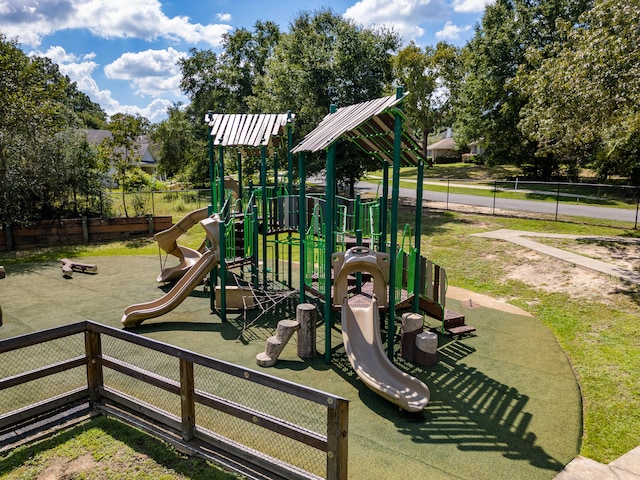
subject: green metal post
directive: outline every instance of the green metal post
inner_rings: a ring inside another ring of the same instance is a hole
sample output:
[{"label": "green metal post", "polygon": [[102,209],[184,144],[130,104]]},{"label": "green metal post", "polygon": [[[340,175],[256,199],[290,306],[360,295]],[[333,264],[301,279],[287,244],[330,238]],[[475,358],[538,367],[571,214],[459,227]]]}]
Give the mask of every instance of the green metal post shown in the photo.
[{"label": "green metal post", "polygon": [[222,144],[219,145],[218,153],[219,163],[218,168],[219,170],[218,187],[219,212],[222,213],[223,208],[225,200],[224,187],[224,148]]},{"label": "green metal post", "polygon": [[[324,294],[325,300],[324,310],[325,326],[325,363],[330,365],[331,359],[331,330],[333,322],[332,297],[331,295],[333,282],[331,272],[332,257],[334,249],[335,195],[335,142],[327,148],[326,177],[325,226],[325,290]],[[331,105],[330,113],[335,113],[337,109],[336,105]]]},{"label": "green metal post", "polygon": [[380,210],[381,221],[380,250],[382,252],[387,252],[387,247],[386,245],[387,241],[388,219],[388,197],[389,175],[389,164],[385,161],[383,165],[383,189]]},{"label": "green metal post", "polygon": [[262,144],[260,149],[261,153],[261,169],[260,176],[262,192],[262,225],[263,223],[262,236],[263,280],[263,286],[266,286],[267,282],[267,228],[268,230],[267,221],[267,201],[266,168],[267,170],[266,161],[266,148],[263,138]]},{"label": "green metal post", "polygon": [[[292,111],[287,111],[287,149],[288,171],[288,180],[287,191],[289,198],[285,201],[289,201],[289,207],[291,207],[293,203],[293,155],[291,151],[293,147],[293,134]],[[288,240],[287,244],[288,246],[288,286],[292,289],[292,280],[293,276],[292,269],[292,236],[289,232],[287,236]],[[290,211],[288,211],[288,223],[290,224],[292,219],[292,215]]]},{"label": "green metal post", "polygon": [[[220,280],[220,304],[218,310],[222,322],[227,322],[226,311],[226,277],[227,273],[226,262],[226,254],[225,256],[226,248],[225,223],[223,219],[219,224],[220,250],[220,260],[219,264]],[[215,291],[211,293],[215,296]]]},{"label": "green metal post", "polygon": [[[278,193],[278,182],[279,160],[280,159],[276,151],[274,154],[274,197],[271,202],[272,208],[272,217],[275,223],[276,231],[277,232],[280,226],[280,212],[279,205],[280,197]],[[279,234],[275,232],[274,243],[274,270],[275,280],[279,282]]]},{"label": "green metal post", "polygon": [[414,291],[413,312],[419,312],[420,279],[421,277],[420,265],[421,251],[421,240],[422,218],[422,210],[424,167],[425,167],[424,162],[421,158],[419,161],[417,182],[416,203],[415,236],[416,260],[414,282]]},{"label": "green metal post", "polygon": [[300,182],[299,193],[299,228],[300,262],[300,303],[305,303],[306,301],[305,287],[306,269],[305,247],[306,223],[307,218],[306,205],[306,169],[304,153],[300,152],[298,155],[298,161]]},{"label": "green metal post", "polygon": [[[362,246],[362,237],[361,214],[361,198],[360,194],[356,194],[354,210],[354,229],[356,237],[356,242],[357,246]],[[362,276],[361,272],[356,272],[356,292],[359,293],[361,292],[362,280]]]},{"label": "green metal post", "polygon": [[[213,206],[216,204],[215,199],[215,191],[214,193],[215,185],[214,163],[213,142],[212,132],[208,131],[208,145],[209,165],[210,187],[211,202],[210,205],[211,208],[208,211],[210,216],[213,212]],[[213,113],[212,111],[208,111],[207,118],[209,118]]]},{"label": "green metal post", "polygon": [[[394,152],[393,165],[392,188],[391,224],[390,241],[390,264],[389,287],[389,307],[388,330],[388,349],[387,354],[389,359],[393,361],[394,354],[395,332],[395,299],[396,275],[397,247],[398,223],[399,183],[402,140],[402,116],[397,112],[395,113],[394,134]],[[397,97],[403,96],[402,89],[398,88],[397,93]]]},{"label": "green metal post", "polygon": [[[208,206],[208,215],[213,215],[216,202],[215,195],[215,179],[214,158],[213,139],[212,132],[208,130],[208,146],[209,166],[210,188],[210,203]],[[215,298],[216,276],[216,270],[215,267],[209,276],[210,306],[211,312],[215,311]],[[210,109],[207,113],[206,119],[210,119],[213,113]]]},{"label": "green metal post", "polygon": [[238,181],[238,185],[239,193],[238,191],[240,202],[240,211],[243,211],[244,200],[243,197],[243,189],[242,160],[242,156],[240,152],[237,152],[237,161]]}]

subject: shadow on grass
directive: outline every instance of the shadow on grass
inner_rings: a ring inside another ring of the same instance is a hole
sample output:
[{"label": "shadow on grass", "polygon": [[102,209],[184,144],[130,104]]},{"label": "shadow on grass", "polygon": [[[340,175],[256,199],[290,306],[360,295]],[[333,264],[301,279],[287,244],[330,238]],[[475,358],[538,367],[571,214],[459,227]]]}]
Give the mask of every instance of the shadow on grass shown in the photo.
[{"label": "shadow on grass", "polygon": [[[45,452],[59,448],[65,444],[73,442],[79,436],[96,428],[116,441],[125,444],[137,453],[144,455],[166,469],[187,478],[215,480],[230,480],[239,478],[213,466],[202,459],[184,456],[167,444],[117,420],[101,416],[97,416],[87,421],[40,441],[14,449],[4,456],[0,456],[0,476],[10,475],[13,471],[28,463],[37,464],[37,457]],[[125,478],[133,465],[126,465],[124,471],[118,471],[117,465],[111,470],[109,466],[109,456],[102,457],[102,451],[89,451],[94,458],[99,457],[106,465],[99,468],[115,478]],[[76,450],[83,449],[91,450],[92,441],[76,446]],[[123,458],[114,460],[114,464],[123,464]],[[139,462],[138,458],[132,457],[131,462]],[[48,467],[45,463],[43,470]]]},{"label": "shadow on grass", "polygon": [[528,430],[533,415],[524,410],[530,398],[516,389],[495,380],[479,370],[458,362],[475,352],[474,348],[450,337],[439,336],[438,363],[432,367],[422,368],[401,358],[398,345],[395,354],[395,364],[403,371],[423,381],[430,388],[431,398],[427,409],[418,414],[401,411],[396,405],[383,399],[359,381],[346,356],[343,346],[334,349],[332,356],[332,368],[344,379],[359,389],[360,400],[371,410],[380,417],[392,420],[400,433],[410,436],[413,442],[424,444],[455,444],[460,452],[501,452],[504,457],[515,460],[523,460],[538,468],[553,471],[560,471],[565,464],[551,456],[542,448],[536,445],[536,434]]}]

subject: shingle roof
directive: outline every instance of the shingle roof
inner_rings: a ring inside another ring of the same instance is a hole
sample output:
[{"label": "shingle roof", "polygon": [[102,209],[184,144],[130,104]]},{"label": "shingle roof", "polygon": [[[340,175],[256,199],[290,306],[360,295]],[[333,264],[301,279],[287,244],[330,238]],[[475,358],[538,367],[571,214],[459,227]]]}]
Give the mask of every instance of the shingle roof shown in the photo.
[{"label": "shingle roof", "polygon": [[[395,114],[402,112],[396,107],[407,95],[398,98],[394,95],[340,108],[336,112],[328,114],[314,130],[308,134],[291,152],[295,153],[304,151],[311,152],[316,152],[327,148],[342,137],[358,145],[364,151],[389,163],[393,163],[394,137]],[[408,132],[407,124],[403,121],[401,165],[417,165],[422,156],[420,143]]]},{"label": "shingle roof", "polygon": [[269,149],[280,148],[285,140],[287,124],[293,121],[295,115],[289,114],[211,114],[205,119],[211,129],[210,133],[213,138],[214,145],[230,146],[235,147],[242,151],[243,155],[251,157],[260,155],[260,148],[263,144]]}]

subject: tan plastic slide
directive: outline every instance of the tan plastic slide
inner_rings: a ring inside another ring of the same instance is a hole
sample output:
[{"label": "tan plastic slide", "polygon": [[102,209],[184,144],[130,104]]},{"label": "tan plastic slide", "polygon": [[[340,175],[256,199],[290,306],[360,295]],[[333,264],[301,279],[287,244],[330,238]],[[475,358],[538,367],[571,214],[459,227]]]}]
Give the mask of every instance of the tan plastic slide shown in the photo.
[{"label": "tan plastic slide", "polygon": [[430,398],[430,392],[427,386],[421,381],[397,368],[386,356],[381,340],[379,325],[379,311],[376,299],[367,307],[351,307],[345,297],[342,308],[342,331],[344,344],[347,356],[355,372],[366,385],[376,393],[409,412],[421,412],[427,405]]},{"label": "tan plastic slide", "polygon": [[170,291],[158,299],[143,303],[132,305],[126,308],[121,321],[125,327],[134,327],[140,325],[144,320],[160,316],[174,309],[200,284],[204,278],[218,263],[220,258],[219,251],[219,218],[217,215],[211,218],[207,218],[199,222],[205,229],[212,245],[211,250],[207,250],[173,287]]},{"label": "tan plastic slide", "polygon": [[190,212],[179,221],[168,229],[155,234],[154,237],[160,248],[169,254],[178,258],[180,263],[173,267],[164,268],[158,275],[157,280],[160,283],[173,281],[180,278],[196,264],[202,255],[201,251],[178,245],[176,241],[180,236],[196,224],[208,216],[208,207],[204,207]]},{"label": "tan plastic slide", "polygon": [[[348,358],[355,372],[365,384],[376,393],[409,412],[420,412],[426,407],[430,399],[430,389],[420,380],[398,369],[388,358],[383,347],[380,332],[378,298],[383,305],[387,304],[386,294],[389,265],[389,254],[375,252],[365,247],[355,247],[343,253],[334,253],[332,262],[335,276],[334,287],[334,304],[341,305],[341,314],[343,341]],[[366,307],[356,307],[349,305],[348,292],[348,275],[357,272],[366,272],[372,275],[374,282],[374,300]]]}]

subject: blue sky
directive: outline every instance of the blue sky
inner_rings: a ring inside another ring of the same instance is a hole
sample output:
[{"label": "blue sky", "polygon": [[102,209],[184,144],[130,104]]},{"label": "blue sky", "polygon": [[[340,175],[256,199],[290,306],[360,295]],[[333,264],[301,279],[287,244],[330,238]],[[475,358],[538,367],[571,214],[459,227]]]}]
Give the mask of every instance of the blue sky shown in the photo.
[{"label": "blue sky", "polygon": [[179,89],[180,73],[176,64],[179,58],[186,56],[190,48],[219,50],[222,35],[241,27],[251,29],[257,20],[274,21],[286,32],[290,22],[302,11],[312,11],[326,7],[365,26],[384,25],[393,26],[406,44],[413,40],[420,45],[435,45],[440,39],[461,47],[473,34],[473,27],[480,19],[489,0],[277,0],[0,0],[0,31],[9,39],[17,39],[25,52],[49,57],[87,94],[109,114],[123,112],[142,115],[155,122],[165,118],[166,108],[178,101],[186,101]]}]

